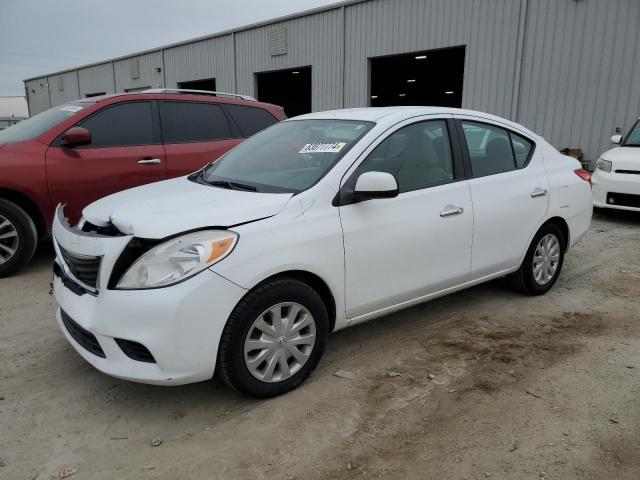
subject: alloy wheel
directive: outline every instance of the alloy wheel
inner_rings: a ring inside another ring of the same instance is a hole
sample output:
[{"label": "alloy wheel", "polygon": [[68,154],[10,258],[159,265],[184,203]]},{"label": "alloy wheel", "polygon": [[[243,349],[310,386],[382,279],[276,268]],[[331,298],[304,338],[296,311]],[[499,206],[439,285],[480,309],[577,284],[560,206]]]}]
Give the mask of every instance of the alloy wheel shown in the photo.
[{"label": "alloy wheel", "polygon": [[546,285],[552,280],[558,268],[560,259],[560,243],[555,234],[546,234],[539,242],[536,248],[533,258],[533,275],[536,282],[540,285]]},{"label": "alloy wheel", "polygon": [[252,323],[245,340],[244,347],[245,365],[252,376],[264,382],[271,383],[283,381],[293,376],[305,365],[312,353],[316,339],[316,328],[315,321],[309,310],[299,303],[290,302],[276,304],[265,311]]},{"label": "alloy wheel", "polygon": [[8,261],[14,256],[18,248],[19,238],[16,228],[8,219],[0,215],[0,264],[6,263]]}]

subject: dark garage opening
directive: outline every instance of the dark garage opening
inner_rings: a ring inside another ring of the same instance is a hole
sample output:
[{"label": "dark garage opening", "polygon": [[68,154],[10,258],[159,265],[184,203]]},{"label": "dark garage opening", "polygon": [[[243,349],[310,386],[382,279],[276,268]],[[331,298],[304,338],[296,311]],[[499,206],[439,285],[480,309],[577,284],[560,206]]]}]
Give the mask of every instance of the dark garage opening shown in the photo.
[{"label": "dark garage opening", "polygon": [[196,80],[190,81],[178,82],[178,88],[183,89],[201,90],[212,91],[216,91],[216,82],[215,78],[211,78],[207,79]]},{"label": "dark garage opening", "polygon": [[260,73],[256,73],[258,100],[278,105],[283,107],[287,116],[291,117],[311,112],[311,67],[302,67],[291,69]]},{"label": "dark garage opening", "polygon": [[370,106],[420,105],[429,106],[461,107],[465,56],[465,46],[457,47],[370,59],[371,73]]}]

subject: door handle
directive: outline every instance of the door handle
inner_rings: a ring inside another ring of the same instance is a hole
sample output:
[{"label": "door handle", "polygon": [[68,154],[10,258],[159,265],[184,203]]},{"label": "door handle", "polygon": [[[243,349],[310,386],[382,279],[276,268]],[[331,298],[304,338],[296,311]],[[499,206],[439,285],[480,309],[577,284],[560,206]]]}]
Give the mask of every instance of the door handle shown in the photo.
[{"label": "door handle", "polygon": [[538,187],[531,193],[531,198],[533,198],[545,196],[548,194],[548,191],[545,189]]},{"label": "door handle", "polygon": [[161,164],[161,160],[158,158],[147,158],[143,159],[139,159],[137,163],[141,165],[150,165]]},{"label": "door handle", "polygon": [[447,217],[462,214],[465,210],[461,207],[446,206],[444,210],[440,212],[440,216],[444,218],[445,217]]}]

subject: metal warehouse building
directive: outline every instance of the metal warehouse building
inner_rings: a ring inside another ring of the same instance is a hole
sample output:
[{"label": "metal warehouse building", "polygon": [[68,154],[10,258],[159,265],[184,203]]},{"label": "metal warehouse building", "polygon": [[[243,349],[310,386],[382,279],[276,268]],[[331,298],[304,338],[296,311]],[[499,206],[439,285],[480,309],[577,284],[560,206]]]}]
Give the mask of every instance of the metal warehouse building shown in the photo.
[{"label": "metal warehouse building", "polygon": [[25,85],[31,115],[71,100],[107,93],[142,90],[151,87],[212,89],[242,93],[283,105],[289,115],[321,110],[376,105],[421,104],[456,106],[490,112],[520,122],[549,139],[557,147],[580,147],[592,162],[608,145],[608,140],[617,128],[625,129],[640,113],[640,1],[634,0],[355,0],[98,63],[26,80]]}]

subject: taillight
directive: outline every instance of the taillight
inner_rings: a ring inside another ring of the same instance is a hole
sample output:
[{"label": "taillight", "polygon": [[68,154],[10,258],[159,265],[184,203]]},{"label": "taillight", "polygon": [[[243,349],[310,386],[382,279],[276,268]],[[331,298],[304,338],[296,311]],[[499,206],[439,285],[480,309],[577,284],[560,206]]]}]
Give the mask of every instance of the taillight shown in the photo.
[{"label": "taillight", "polygon": [[592,179],[592,173],[586,170],[582,169],[577,169],[573,171],[576,175],[585,181],[589,183],[590,186],[592,186],[591,177]]}]

